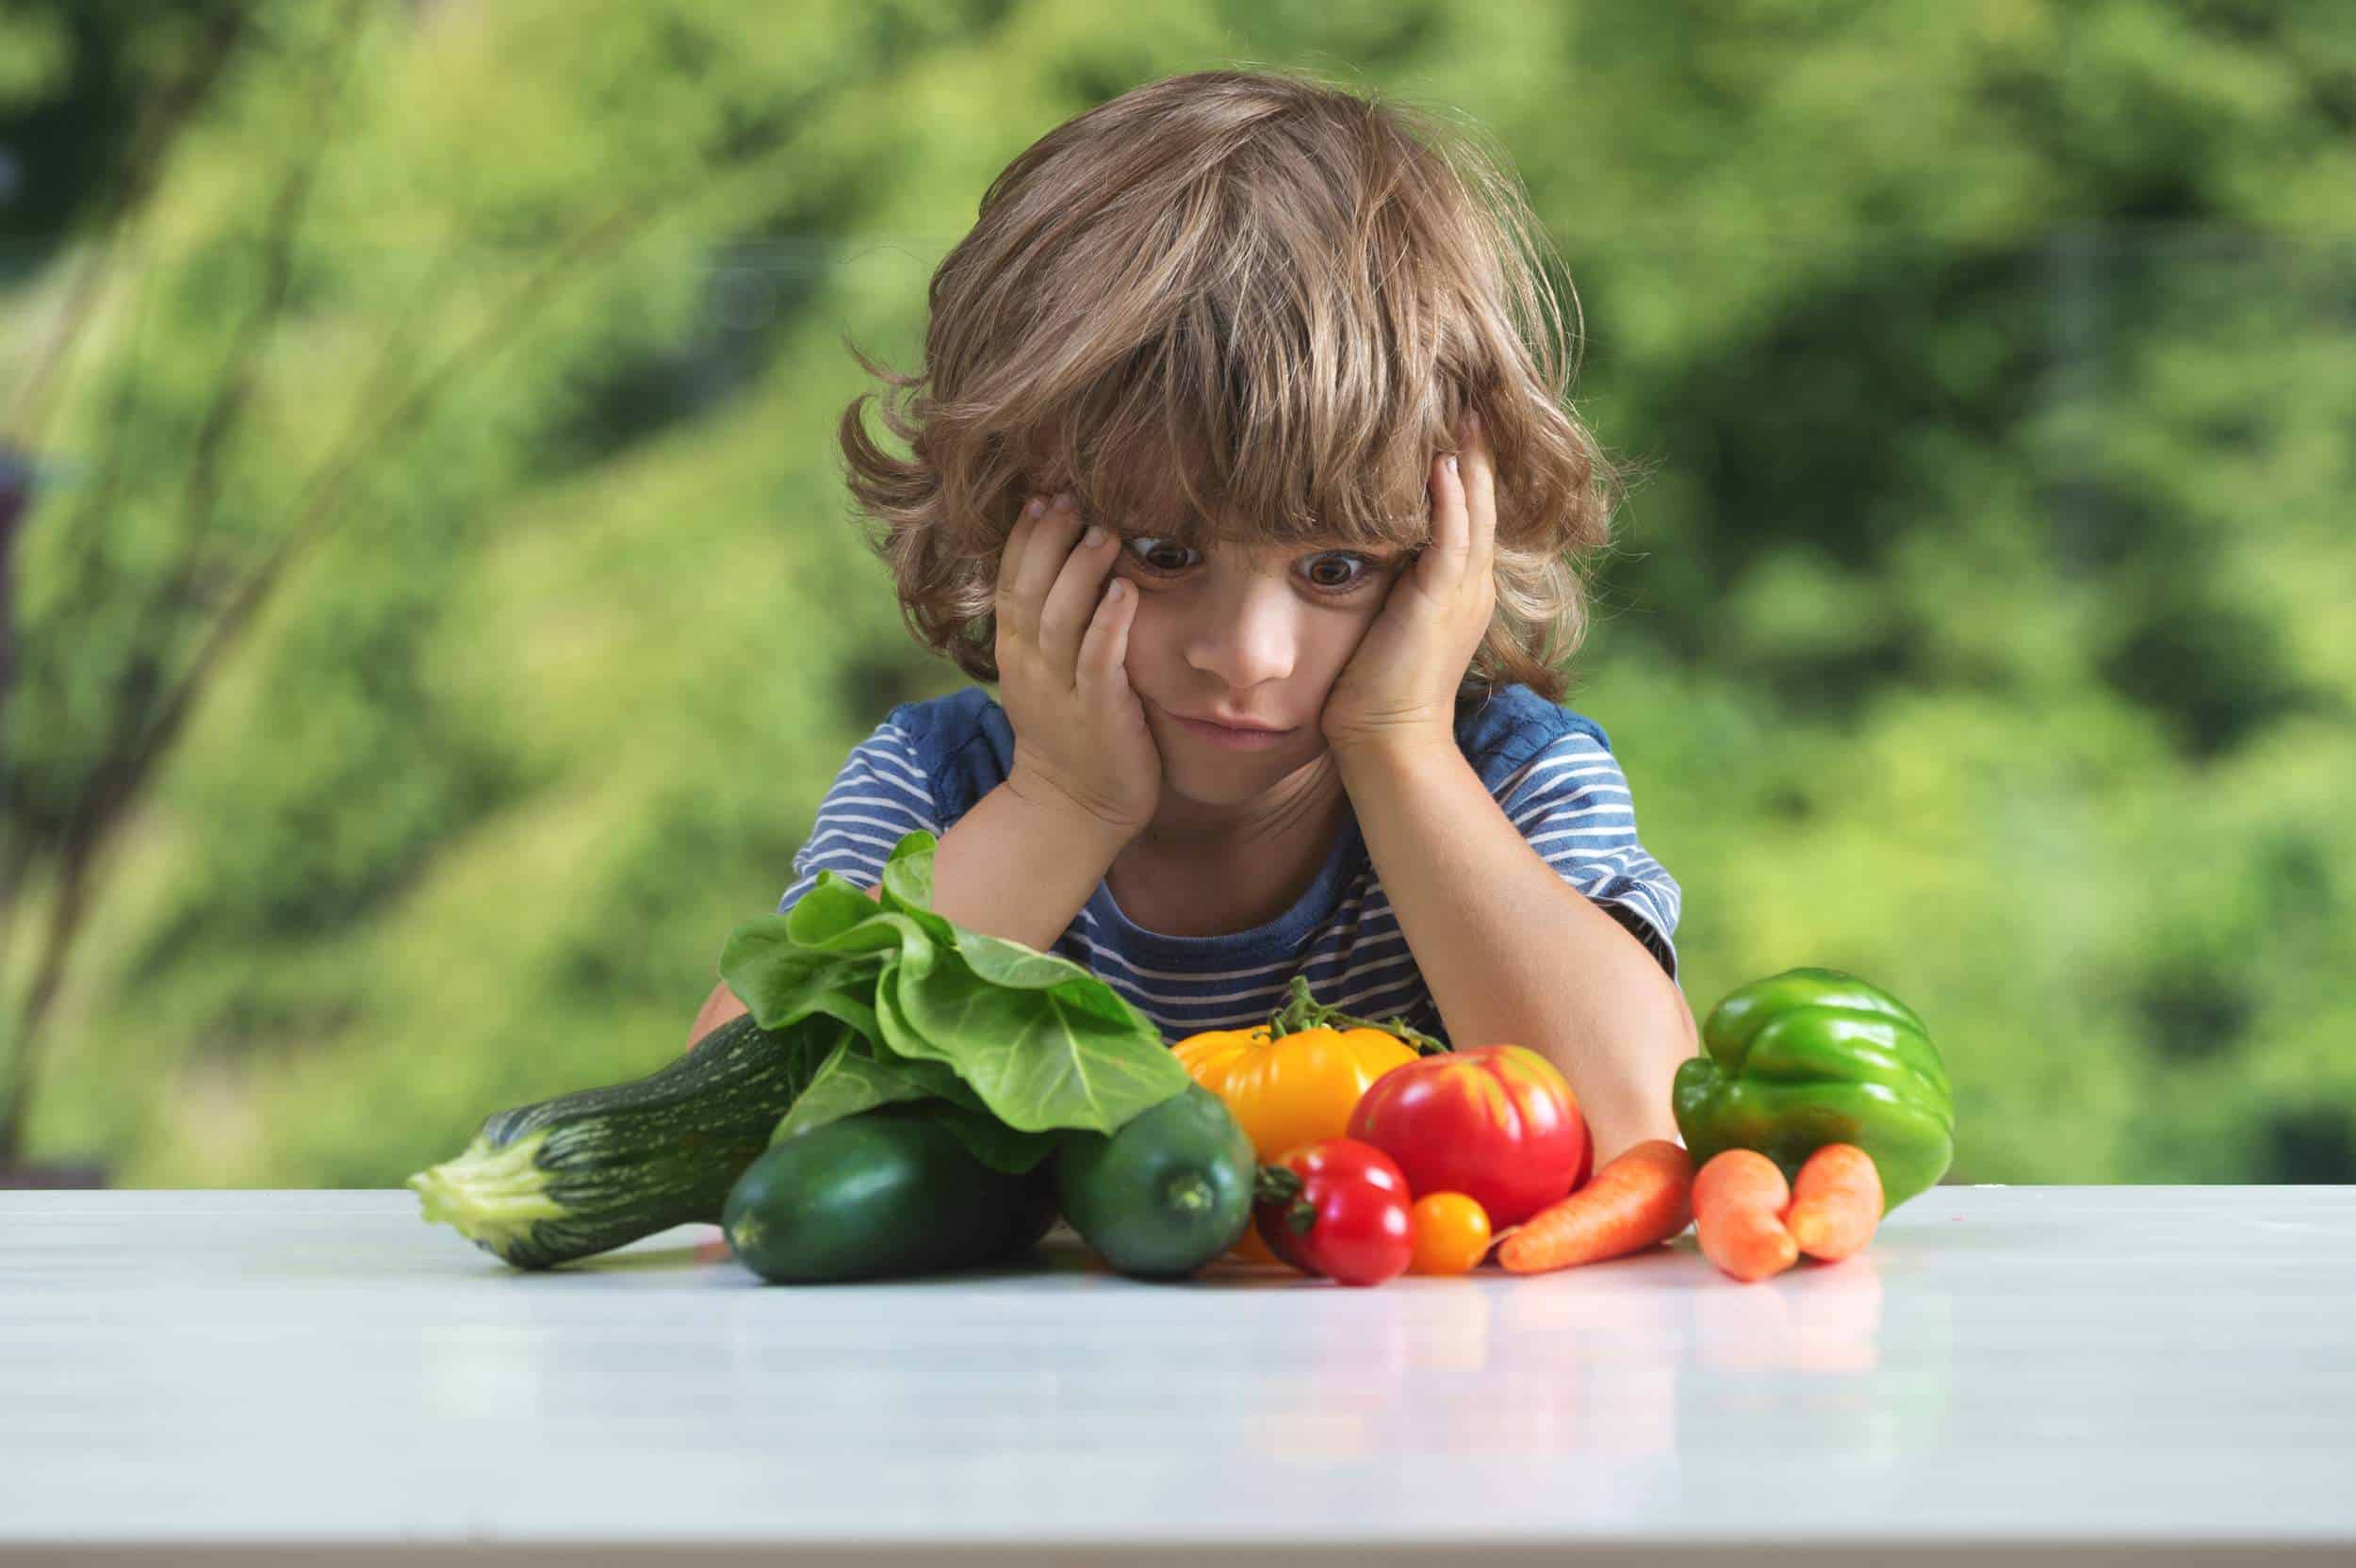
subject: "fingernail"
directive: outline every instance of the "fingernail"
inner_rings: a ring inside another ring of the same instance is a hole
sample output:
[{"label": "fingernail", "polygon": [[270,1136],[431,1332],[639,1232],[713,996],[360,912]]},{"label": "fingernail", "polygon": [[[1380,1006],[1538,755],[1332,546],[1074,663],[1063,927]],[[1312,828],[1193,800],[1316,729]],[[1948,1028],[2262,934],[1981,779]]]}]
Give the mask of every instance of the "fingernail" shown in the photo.
[{"label": "fingernail", "polygon": [[1075,504],[1071,492],[1062,492],[1057,495],[1054,504],[1058,510],[1069,511],[1073,509]]},{"label": "fingernail", "polygon": [[1459,472],[1459,464],[1458,455],[1454,453],[1448,453],[1446,459],[1446,466],[1451,476],[1457,476]]},{"label": "fingernail", "polygon": [[1025,510],[1028,516],[1036,518],[1043,514],[1045,504],[1043,498],[1034,496],[1028,502]]},{"label": "fingernail", "polygon": [[1084,538],[1084,543],[1087,547],[1093,548],[1102,544],[1105,537],[1105,531],[1101,525],[1091,524],[1087,529]]},{"label": "fingernail", "polygon": [[1479,412],[1467,409],[1465,416],[1465,422],[1468,433],[1478,433],[1481,428],[1481,421]]}]

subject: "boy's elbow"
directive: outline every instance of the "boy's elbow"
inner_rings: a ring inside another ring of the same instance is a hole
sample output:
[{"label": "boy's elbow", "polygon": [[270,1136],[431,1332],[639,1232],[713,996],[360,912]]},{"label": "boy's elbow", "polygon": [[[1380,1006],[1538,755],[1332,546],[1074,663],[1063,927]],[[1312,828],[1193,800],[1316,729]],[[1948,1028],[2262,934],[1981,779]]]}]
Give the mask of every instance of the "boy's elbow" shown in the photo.
[{"label": "boy's elbow", "polygon": [[714,1029],[749,1011],[724,981],[715,986],[699,1010],[690,1029],[686,1049],[691,1049]]}]

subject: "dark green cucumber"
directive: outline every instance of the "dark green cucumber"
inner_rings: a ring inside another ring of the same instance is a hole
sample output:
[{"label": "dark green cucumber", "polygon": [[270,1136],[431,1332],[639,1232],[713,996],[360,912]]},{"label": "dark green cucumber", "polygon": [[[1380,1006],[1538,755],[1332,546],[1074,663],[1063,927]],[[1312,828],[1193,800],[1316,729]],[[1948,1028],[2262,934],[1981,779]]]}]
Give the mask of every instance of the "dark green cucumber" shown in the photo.
[{"label": "dark green cucumber", "polygon": [[767,1146],[775,1127],[847,1027],[826,1014],[811,1014],[779,1031],[762,1030],[748,1014],[713,1028],[678,1059],[640,1080],[565,1095],[492,1115],[462,1155],[410,1177],[429,1221],[447,1221],[485,1250],[518,1268],[542,1268],[615,1248],[678,1224],[717,1221],[730,1185]]},{"label": "dark green cucumber", "polygon": [[1133,1118],[1110,1135],[1075,1134],[1063,1143],[1057,1159],[1059,1201],[1065,1217],[1087,1244],[1117,1270],[1141,1278],[1169,1279],[1191,1274],[1235,1244],[1252,1218],[1256,1166],[1252,1142],[1219,1098],[1197,1083]]},{"label": "dark green cucumber", "polygon": [[1006,1174],[985,1166],[952,1131],[917,1102],[883,1106],[789,1135],[757,1157],[736,1181],[723,1206],[723,1232],[739,1261],[770,1282],[814,1282],[946,1271],[991,1261],[1036,1242],[1053,1223],[1053,1161],[1043,1161],[1028,1174]]}]

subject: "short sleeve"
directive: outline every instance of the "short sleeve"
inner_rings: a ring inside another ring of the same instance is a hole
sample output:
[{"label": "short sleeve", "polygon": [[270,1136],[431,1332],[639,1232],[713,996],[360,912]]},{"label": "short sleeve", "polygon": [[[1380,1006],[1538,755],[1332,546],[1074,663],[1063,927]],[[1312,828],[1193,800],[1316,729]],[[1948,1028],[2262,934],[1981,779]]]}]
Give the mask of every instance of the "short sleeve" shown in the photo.
[{"label": "short sleeve", "polygon": [[942,830],[918,738],[894,716],[852,749],[818,809],[810,835],[793,858],[794,880],[780,899],[778,913],[784,913],[816,884],[820,872],[832,869],[863,888],[876,888],[892,851],[908,833],[922,830],[939,835]]},{"label": "short sleeve", "polygon": [[1630,931],[1675,981],[1677,957],[1672,941],[1682,897],[1676,879],[1640,844],[1631,793],[1621,769],[1603,740],[1579,728],[1556,736],[1505,779],[1496,794],[1507,816],[1552,868]]}]

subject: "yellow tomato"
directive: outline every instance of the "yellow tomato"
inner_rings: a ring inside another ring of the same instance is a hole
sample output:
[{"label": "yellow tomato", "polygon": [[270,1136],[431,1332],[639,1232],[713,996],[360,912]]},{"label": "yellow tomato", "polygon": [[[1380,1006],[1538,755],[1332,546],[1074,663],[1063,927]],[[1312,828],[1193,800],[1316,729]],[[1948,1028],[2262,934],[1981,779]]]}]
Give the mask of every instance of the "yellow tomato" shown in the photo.
[{"label": "yellow tomato", "polygon": [[1462,1275],[1478,1266],[1487,1251],[1492,1238],[1490,1221],[1479,1202],[1463,1193],[1435,1192],[1416,1200],[1411,1207],[1412,1254],[1409,1272],[1421,1275]]},{"label": "yellow tomato", "polygon": [[1219,1095],[1252,1141],[1257,1159],[1264,1164],[1301,1145],[1345,1135],[1351,1113],[1366,1088],[1391,1069],[1417,1059],[1415,1049],[1395,1035],[1377,1028],[1312,1027],[1280,1035],[1261,1025],[1248,1030],[1205,1032],[1179,1041],[1171,1051],[1194,1079]]}]

